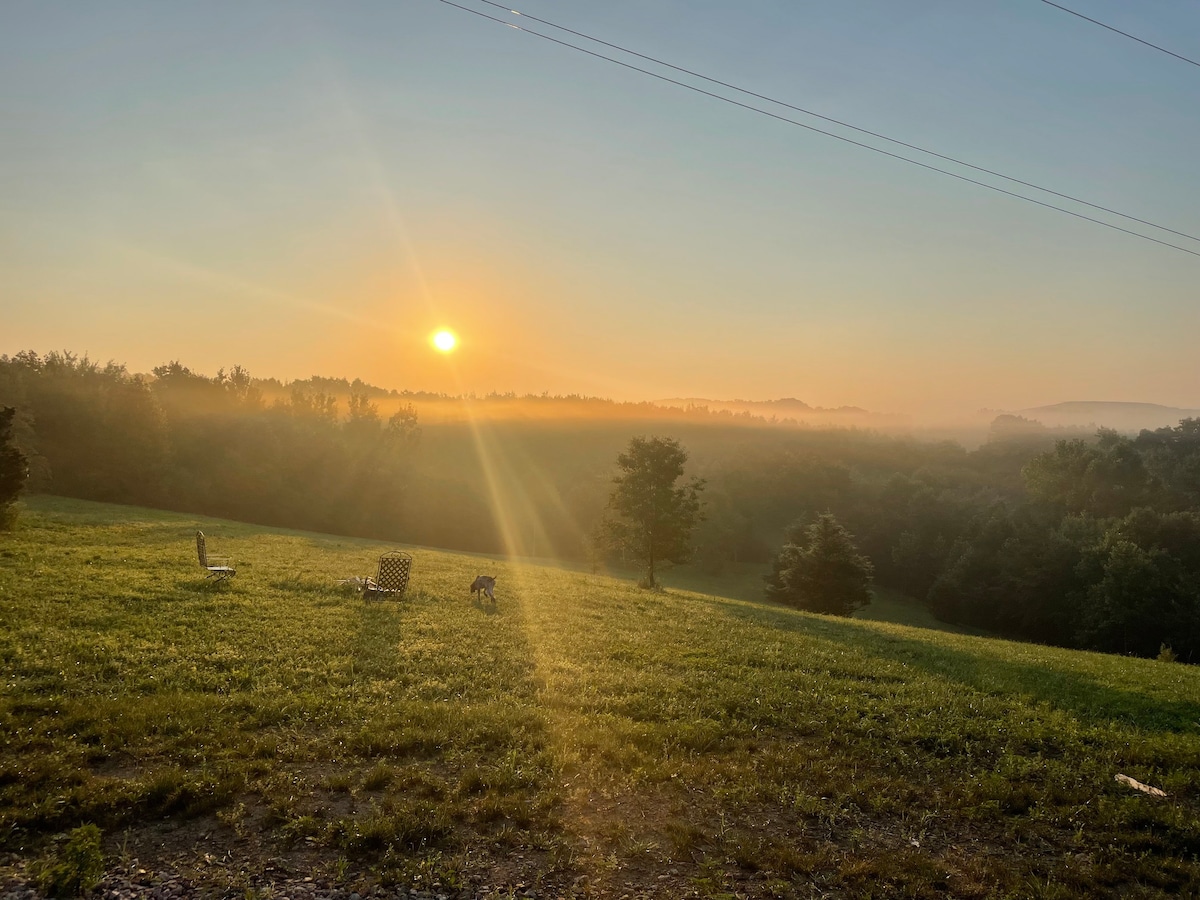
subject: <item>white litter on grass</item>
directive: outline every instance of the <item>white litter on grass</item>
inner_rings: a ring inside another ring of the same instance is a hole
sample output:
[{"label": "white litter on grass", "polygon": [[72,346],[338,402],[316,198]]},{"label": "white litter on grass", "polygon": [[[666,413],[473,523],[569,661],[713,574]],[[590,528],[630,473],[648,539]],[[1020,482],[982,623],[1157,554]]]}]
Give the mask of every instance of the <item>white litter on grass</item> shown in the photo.
[{"label": "white litter on grass", "polygon": [[1141,782],[1126,775],[1117,773],[1115,777],[1116,781],[1126,785],[1134,789],[1152,796],[1165,798],[1168,795],[1163,790]]}]

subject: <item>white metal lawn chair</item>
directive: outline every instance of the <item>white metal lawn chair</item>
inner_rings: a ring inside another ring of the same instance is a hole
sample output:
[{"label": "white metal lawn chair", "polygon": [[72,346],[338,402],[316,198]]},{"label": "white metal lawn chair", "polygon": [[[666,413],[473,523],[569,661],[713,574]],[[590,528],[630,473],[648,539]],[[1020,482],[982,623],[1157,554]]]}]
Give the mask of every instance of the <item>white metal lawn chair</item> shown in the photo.
[{"label": "white metal lawn chair", "polygon": [[206,550],[206,541],[203,532],[198,530],[196,534],[196,541],[199,563],[208,573],[207,577],[215,578],[217,580],[222,580],[236,575],[236,570],[232,565],[231,557],[221,556],[209,556]]}]

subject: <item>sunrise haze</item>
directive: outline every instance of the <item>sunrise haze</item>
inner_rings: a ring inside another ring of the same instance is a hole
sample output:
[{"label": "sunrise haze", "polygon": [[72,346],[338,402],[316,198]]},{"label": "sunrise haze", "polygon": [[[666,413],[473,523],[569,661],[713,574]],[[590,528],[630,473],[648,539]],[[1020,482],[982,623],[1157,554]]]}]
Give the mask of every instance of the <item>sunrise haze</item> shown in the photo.
[{"label": "sunrise haze", "polygon": [[[387,3],[211,5],[8,3],[0,14],[0,353],[66,349],[143,372],[174,358],[208,375],[238,363],[261,377],[345,376],[400,390],[581,393],[619,399],[796,397],[814,405],[940,417],[1077,400],[1147,401],[1185,408],[1200,407],[1200,374],[1193,360],[1200,258],[930,172],[668,84],[432,0]],[[933,3],[531,3],[520,10],[807,109],[1192,234],[1200,234],[1198,68],[1035,1],[998,5]],[[1200,54],[1200,7],[1179,3],[1138,6],[1095,0],[1080,10],[1192,58]],[[1199,243],[1039,194],[1039,198],[1198,251]],[[620,58],[747,102],[747,98],[626,56]],[[463,0],[473,10],[520,23],[493,6]],[[445,328],[458,342],[439,351],[431,337]],[[772,111],[855,136],[775,106]]]}]

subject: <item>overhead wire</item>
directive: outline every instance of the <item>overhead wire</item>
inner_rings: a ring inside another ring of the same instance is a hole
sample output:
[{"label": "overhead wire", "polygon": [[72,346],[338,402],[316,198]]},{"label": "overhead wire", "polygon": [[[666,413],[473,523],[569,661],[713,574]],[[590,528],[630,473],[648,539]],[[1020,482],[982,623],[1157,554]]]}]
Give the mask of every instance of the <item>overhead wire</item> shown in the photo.
[{"label": "overhead wire", "polygon": [[[1200,258],[1200,252],[1069,209],[918,160],[907,157],[723,95],[517,24],[450,0],[437,0],[441,3],[510,28],[711,98],[915,166],[1080,219],[1150,242]],[[851,126],[845,126],[964,166],[1018,183],[1194,241],[1200,241],[1200,237],[1182,232],[1024,182],[943,156]],[[651,61],[655,60],[578,32],[571,33]],[[534,18],[486,0],[478,0],[525,18]],[[675,70],[691,74],[686,70],[664,63],[659,63]],[[722,82],[697,75],[712,83],[727,86]],[[778,102],[759,95],[754,95],[773,103]],[[796,107],[788,108],[814,115]],[[837,120],[825,119],[838,124]]]},{"label": "overhead wire", "polygon": [[573,35],[721,87],[807,115],[871,137],[1022,186],[1029,188],[1168,233],[1200,243],[1200,237],[1058,191],[901,140],[841,120],[698,72],[538,17],[512,9],[493,0],[475,0],[487,5]]},{"label": "overhead wire", "polygon": [[1200,62],[1177,53],[1127,32],[1076,11],[1051,0],[1041,0],[1046,4],[1069,14],[1123,36],[1189,64],[1200,68]]}]

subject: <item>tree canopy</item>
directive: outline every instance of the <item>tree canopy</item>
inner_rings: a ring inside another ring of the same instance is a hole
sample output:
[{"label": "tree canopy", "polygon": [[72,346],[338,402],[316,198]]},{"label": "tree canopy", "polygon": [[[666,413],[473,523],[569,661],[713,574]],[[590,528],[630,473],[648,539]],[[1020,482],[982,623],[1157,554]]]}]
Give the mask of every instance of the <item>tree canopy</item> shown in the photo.
[{"label": "tree canopy", "polygon": [[642,586],[657,587],[656,566],[664,562],[685,563],[691,556],[690,536],[701,518],[699,493],[703,490],[703,482],[694,477],[684,484],[677,484],[682,477],[688,454],[676,440],[660,437],[635,437],[617,459],[620,472],[613,480],[615,486],[608,504],[611,515],[606,523],[611,542],[645,566]]},{"label": "tree canopy", "polygon": [[28,467],[25,455],[13,444],[13,424],[17,410],[12,407],[2,407],[0,411],[0,529],[5,527],[12,522],[12,505],[17,498],[28,476]]},{"label": "tree canopy", "polygon": [[773,562],[773,570],[767,579],[767,594],[770,598],[808,611],[848,616],[871,601],[870,585],[873,572],[872,563],[859,552],[850,533],[829,512],[818,516],[815,522],[806,527],[795,525],[789,530],[785,544]]}]

